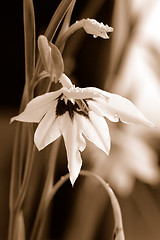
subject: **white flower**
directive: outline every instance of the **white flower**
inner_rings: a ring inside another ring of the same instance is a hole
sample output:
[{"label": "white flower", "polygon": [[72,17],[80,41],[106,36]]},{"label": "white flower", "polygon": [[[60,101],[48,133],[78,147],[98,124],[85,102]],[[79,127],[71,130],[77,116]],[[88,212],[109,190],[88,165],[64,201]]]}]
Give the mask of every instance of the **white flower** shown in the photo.
[{"label": "white flower", "polygon": [[86,33],[91,34],[95,37],[99,37],[97,36],[104,38],[104,39],[108,39],[110,37],[106,34],[109,32],[113,32],[113,28],[108,26],[107,23],[105,26],[102,22],[100,23],[95,20],[96,19],[92,19],[86,18],[88,19],[85,19],[83,27],[86,32]]},{"label": "white flower", "polygon": [[57,91],[44,94],[35,98],[28,103],[24,111],[17,116],[12,118],[11,121],[34,122],[39,123],[34,136],[34,141],[39,151],[62,135],[63,137],[66,149],[68,161],[68,167],[70,174],[70,178],[72,185],[73,185],[80,172],[82,161],[80,153],[86,148],[86,144],[84,136],[108,155],[110,150],[110,136],[107,123],[104,118],[105,117],[114,122],[117,122],[120,118],[122,122],[128,123],[143,124],[150,126],[153,126],[130,101],[118,95],[109,93],[105,91],[92,87],[84,88],[80,88],[73,86],[65,74],[61,75],[60,82],[67,83],[68,87],[63,87]]}]

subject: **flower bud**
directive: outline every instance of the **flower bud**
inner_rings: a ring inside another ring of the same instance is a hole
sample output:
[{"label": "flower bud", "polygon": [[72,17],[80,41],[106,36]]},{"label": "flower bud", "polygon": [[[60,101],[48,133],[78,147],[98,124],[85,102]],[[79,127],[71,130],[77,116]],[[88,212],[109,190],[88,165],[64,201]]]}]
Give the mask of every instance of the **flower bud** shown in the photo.
[{"label": "flower bud", "polygon": [[108,39],[110,37],[106,34],[109,32],[112,32],[113,30],[113,28],[108,26],[107,23],[105,26],[102,22],[100,23],[95,20],[96,19],[92,19],[86,18],[88,19],[85,19],[83,27],[86,32],[86,33],[91,34],[95,37],[99,37],[97,36],[104,38],[104,39]]}]

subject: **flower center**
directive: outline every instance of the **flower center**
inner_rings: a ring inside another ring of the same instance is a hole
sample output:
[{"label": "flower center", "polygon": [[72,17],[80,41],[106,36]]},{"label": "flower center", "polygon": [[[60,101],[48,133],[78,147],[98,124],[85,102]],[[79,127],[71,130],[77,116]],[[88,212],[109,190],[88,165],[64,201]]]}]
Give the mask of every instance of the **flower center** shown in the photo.
[{"label": "flower center", "polygon": [[67,100],[63,98],[59,98],[58,101],[56,109],[56,117],[61,116],[67,112],[68,112],[71,119],[73,119],[74,115],[75,112],[87,118],[90,116],[88,116],[89,108],[89,107],[86,100],[76,99],[75,98],[75,103],[71,102],[71,100],[64,101]]}]

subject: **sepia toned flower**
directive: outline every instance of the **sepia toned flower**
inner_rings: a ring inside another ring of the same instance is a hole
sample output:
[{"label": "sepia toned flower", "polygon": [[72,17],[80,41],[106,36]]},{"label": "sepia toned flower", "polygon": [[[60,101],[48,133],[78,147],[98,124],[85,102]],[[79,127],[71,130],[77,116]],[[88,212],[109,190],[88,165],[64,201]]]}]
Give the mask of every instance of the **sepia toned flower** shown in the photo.
[{"label": "sepia toned flower", "polygon": [[86,33],[91,34],[95,37],[101,37],[105,39],[107,39],[110,37],[106,34],[109,32],[113,32],[113,28],[108,26],[107,23],[105,26],[102,22],[100,23],[94,19],[90,19],[88,18],[84,20],[84,22],[83,27],[86,32]]},{"label": "sepia toned flower", "polygon": [[[39,123],[34,136],[34,140],[38,150],[41,150],[54,141],[62,135],[63,137],[66,149],[68,161],[68,167],[70,174],[71,183],[73,184],[78,176],[82,165],[82,161],[80,153],[84,150],[86,146],[85,137],[108,155],[110,150],[110,136],[107,123],[104,118],[105,117],[114,122],[118,122],[120,118],[121,121],[127,123],[144,124],[149,126],[153,126],[130,101],[118,95],[109,93],[94,87],[80,88],[71,85],[69,88],[63,87],[57,91],[44,94],[35,98],[28,103],[24,111],[20,114],[12,118],[11,121],[34,122]],[[59,81],[65,85],[71,84],[71,80],[63,73]]]}]

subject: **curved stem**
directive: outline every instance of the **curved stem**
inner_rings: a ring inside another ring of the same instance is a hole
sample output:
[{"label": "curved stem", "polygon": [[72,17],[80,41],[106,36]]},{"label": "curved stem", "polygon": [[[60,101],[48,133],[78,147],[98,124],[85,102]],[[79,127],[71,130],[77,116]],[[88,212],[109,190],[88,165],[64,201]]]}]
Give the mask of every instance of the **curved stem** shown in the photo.
[{"label": "curved stem", "polygon": [[[113,234],[113,240],[125,240],[123,228],[121,212],[119,204],[117,199],[114,193],[107,183],[99,176],[96,174],[85,170],[81,170],[80,173],[80,175],[90,177],[92,177],[96,179],[100,182],[107,192],[110,198],[113,209],[113,211],[115,222],[115,228]],[[61,177],[61,178],[52,188],[49,195],[48,196],[47,203],[46,207],[47,207],[43,217],[43,225],[41,221],[41,223],[38,234],[37,239],[42,239],[44,224],[46,222],[47,216],[47,211],[52,200],[54,196],[59,189],[69,178],[69,174],[64,175],[66,176]]]},{"label": "curved stem", "polygon": [[83,19],[81,20],[76,22],[70,26],[58,40],[56,43],[56,46],[60,49],[61,47],[72,34],[79,29],[83,27],[84,23],[85,20]]},{"label": "curved stem", "polygon": [[[64,19],[63,24],[61,28],[60,32],[56,40],[55,44],[55,46],[65,31],[67,31],[67,30],[69,27],[72,14],[76,1],[77,0],[73,0],[67,13]],[[65,45],[65,41],[62,46],[61,44],[61,48],[59,49],[61,53],[63,52]]]},{"label": "curved stem", "polygon": [[37,85],[42,81],[40,80],[44,80],[44,78],[50,77],[49,73],[45,71],[41,72],[43,73],[40,73],[36,81],[34,83],[33,81],[33,86],[31,86],[31,90],[32,88],[34,90]]}]

